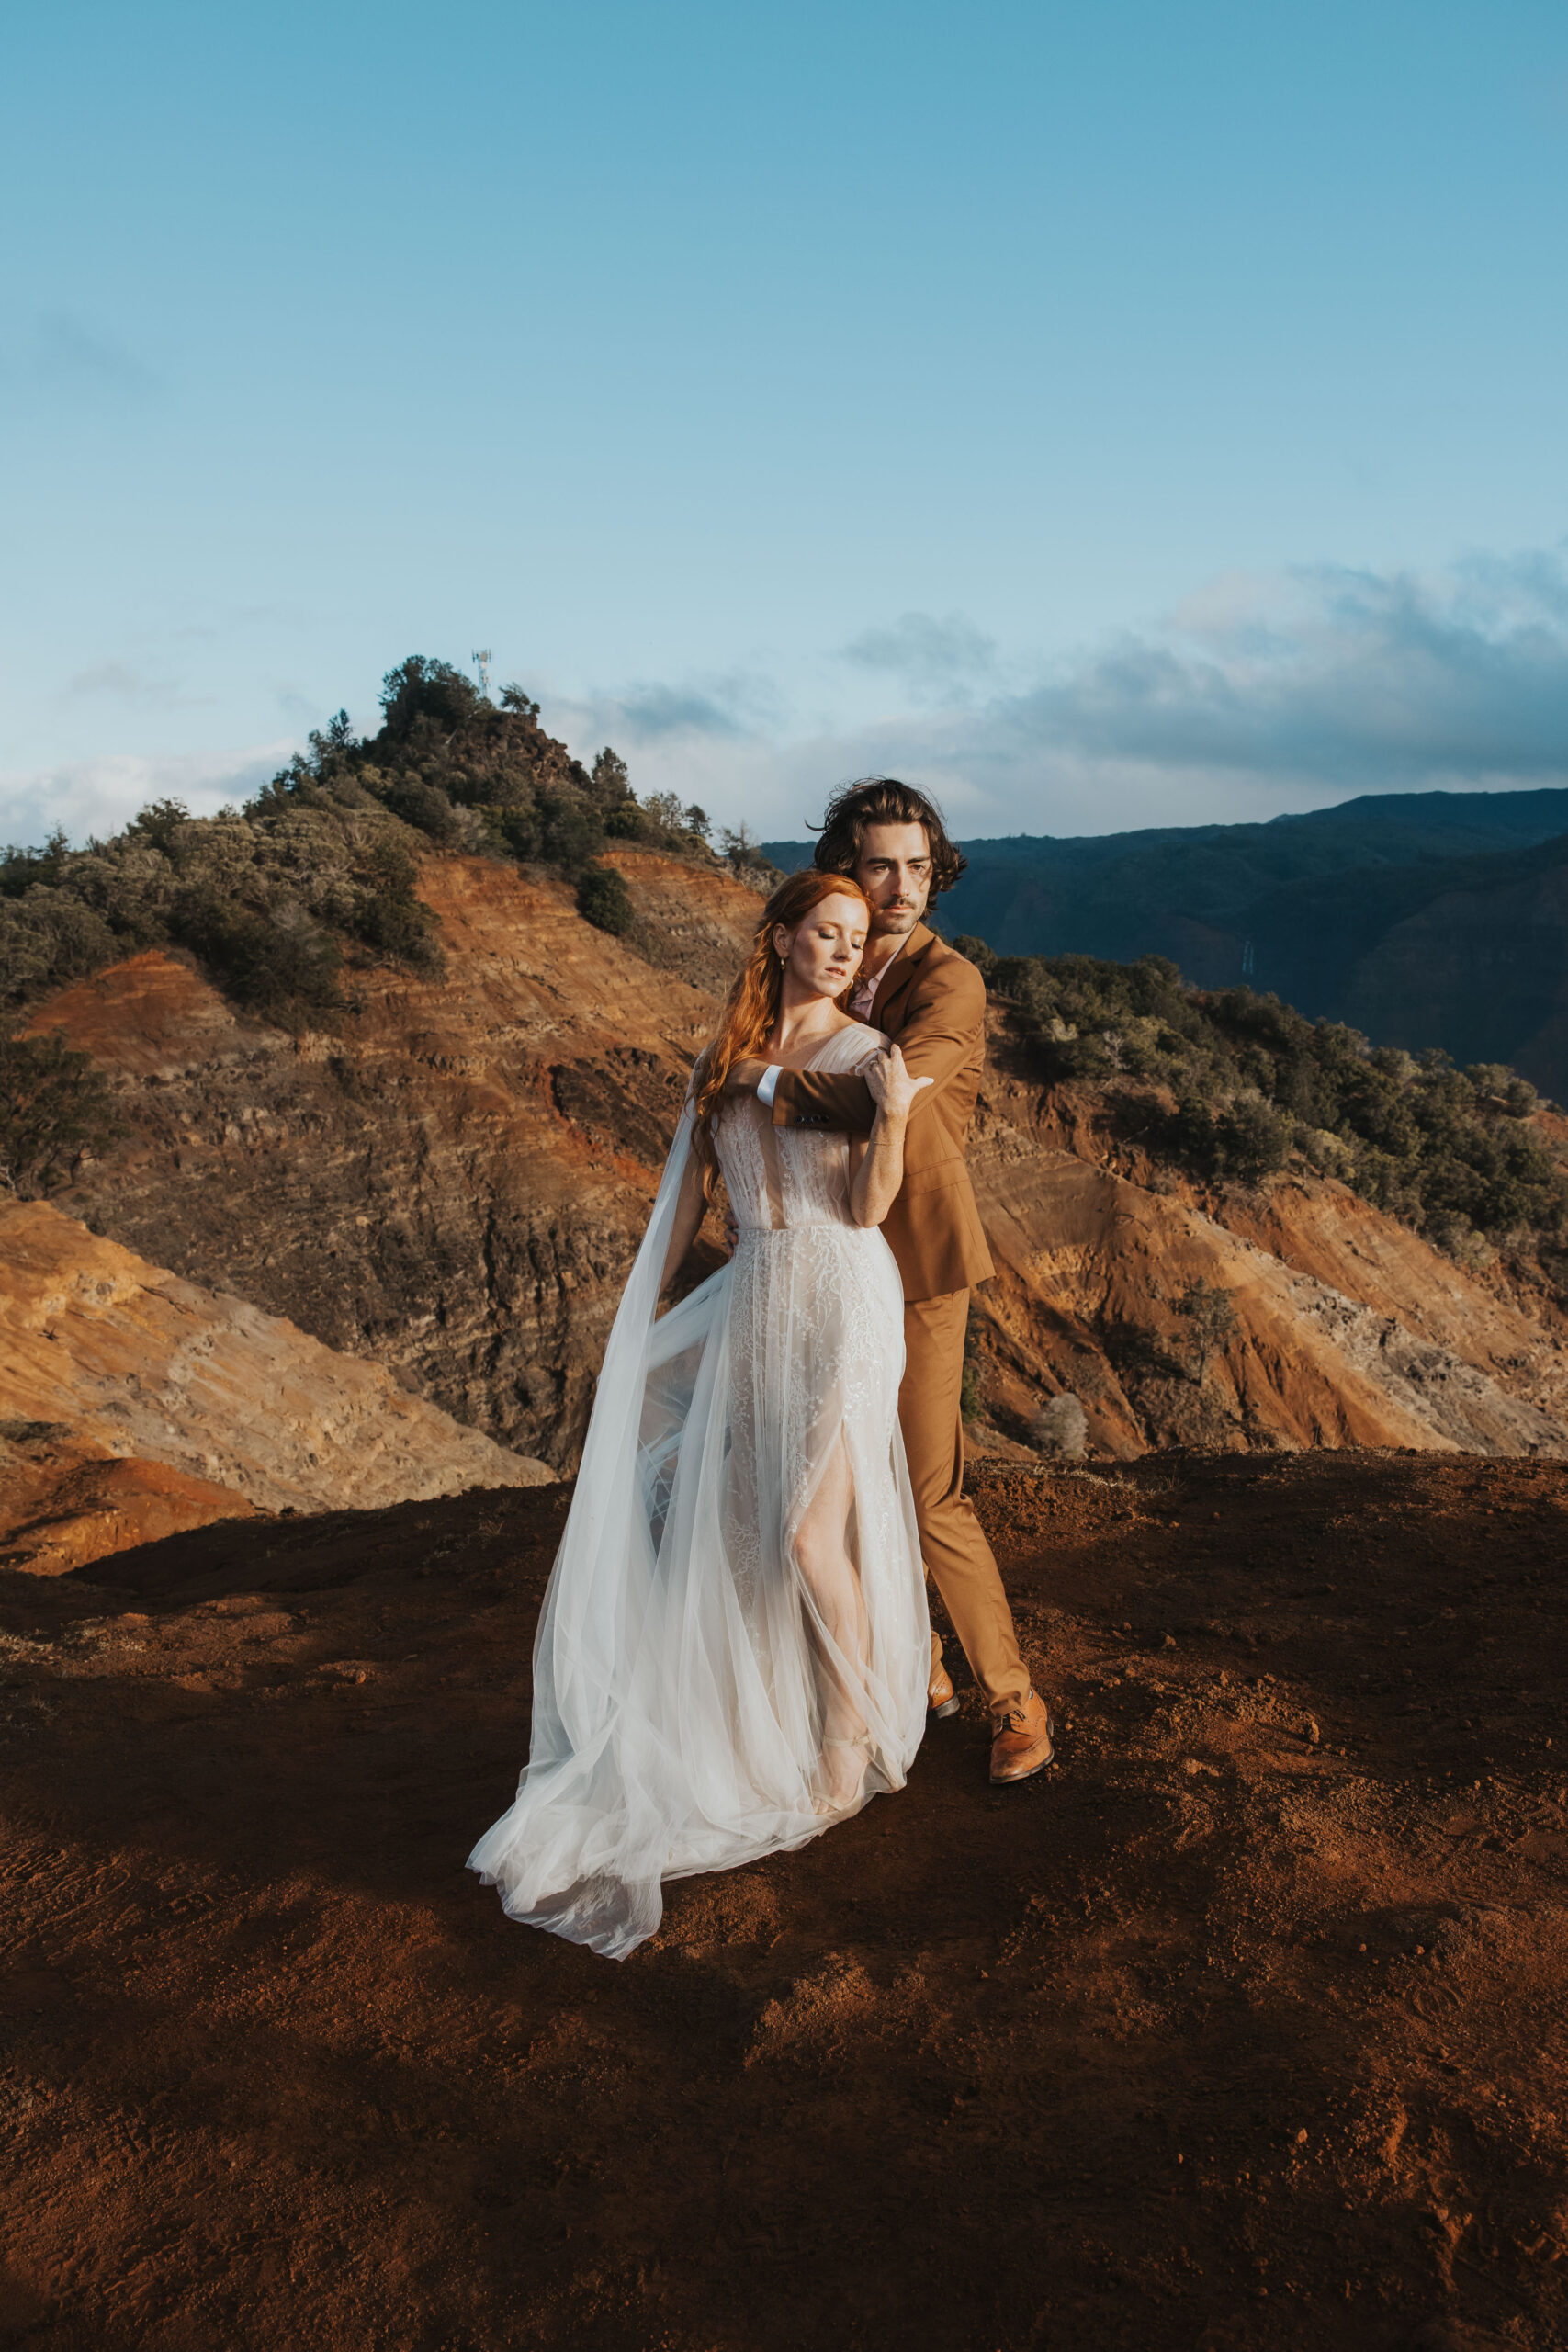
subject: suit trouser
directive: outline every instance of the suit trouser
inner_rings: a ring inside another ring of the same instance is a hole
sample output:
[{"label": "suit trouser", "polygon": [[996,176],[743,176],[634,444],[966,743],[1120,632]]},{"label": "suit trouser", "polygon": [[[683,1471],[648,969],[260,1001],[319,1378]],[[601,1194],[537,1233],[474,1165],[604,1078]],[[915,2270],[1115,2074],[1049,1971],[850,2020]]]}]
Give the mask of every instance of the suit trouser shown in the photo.
[{"label": "suit trouser", "polygon": [[924,1565],[945,1606],[971,1668],[995,1713],[1023,1702],[1031,1681],[1021,1657],[1012,1616],[993,1554],[963,1488],[964,1460],[961,1396],[969,1293],[965,1290],[905,1304],[906,1365],[899,1398],[899,1417],[914,1495]]}]

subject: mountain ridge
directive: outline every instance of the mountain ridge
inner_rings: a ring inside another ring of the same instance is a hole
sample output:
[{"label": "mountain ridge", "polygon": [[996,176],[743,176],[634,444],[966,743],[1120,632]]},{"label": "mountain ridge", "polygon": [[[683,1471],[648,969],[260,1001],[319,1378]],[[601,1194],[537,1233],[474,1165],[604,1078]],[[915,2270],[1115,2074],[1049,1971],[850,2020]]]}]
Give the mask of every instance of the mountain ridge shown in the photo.
[{"label": "mountain ridge", "polygon": [[[1157,828],[1102,836],[977,838],[962,843],[969,867],[938,909],[943,930],[981,938],[998,955],[1089,956],[1123,962],[1152,953],[1173,960],[1191,985],[1211,989],[1244,985],[1276,996],[1308,1017],[1340,1020],[1386,1044],[1415,1052],[1438,1046],[1461,1062],[1506,1062],[1553,1099],[1568,1099],[1568,788],[1518,792],[1363,796],[1337,807],[1247,824]],[[787,869],[810,861],[810,842],[765,842],[766,854]]]}]

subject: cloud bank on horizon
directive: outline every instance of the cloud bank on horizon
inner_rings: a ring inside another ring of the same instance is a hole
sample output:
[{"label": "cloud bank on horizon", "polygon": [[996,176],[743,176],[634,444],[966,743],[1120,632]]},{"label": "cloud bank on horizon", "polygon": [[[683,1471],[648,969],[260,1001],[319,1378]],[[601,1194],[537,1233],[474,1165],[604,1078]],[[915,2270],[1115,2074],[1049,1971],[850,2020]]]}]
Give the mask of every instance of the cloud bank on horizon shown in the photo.
[{"label": "cloud bank on horizon", "polygon": [[[898,772],[936,792],[962,834],[1110,832],[1141,825],[1252,820],[1380,790],[1523,788],[1568,780],[1568,561],[1560,548],[1502,557],[1470,554],[1439,576],[1317,566],[1279,574],[1223,575],[1191,594],[1156,627],[1125,632],[1047,663],[1006,652],[964,614],[908,613],[858,633],[802,683],[747,673],[573,692],[534,682],[547,724],[585,759],[608,741],[628,758],[638,789],[671,791],[766,838],[797,837],[836,784],[859,773]],[[152,798],[171,794],[203,813],[253,792],[302,740],[302,731],[255,745],[167,757],[113,752],[6,779],[0,788],[0,832],[34,840],[59,823],[73,838],[110,831]],[[140,681],[109,656],[76,674],[73,692],[153,706],[189,696],[189,682]]]},{"label": "cloud bank on horizon", "polygon": [[169,755],[111,752],[0,779],[0,840],[14,845],[38,845],[59,828],[77,845],[91,837],[105,838],[122,828],[140,809],[164,797],[178,799],[196,816],[206,816],[252,797],[303,744],[303,738],[288,737],[231,751]]},{"label": "cloud bank on horizon", "polygon": [[963,615],[906,614],[842,647],[841,663],[885,683],[897,707],[846,725],[761,725],[754,712],[768,698],[754,681],[546,698],[546,714],[577,749],[613,740],[643,781],[750,821],[768,838],[792,837],[834,784],[852,775],[890,770],[934,789],[965,835],[1113,831],[1146,824],[1249,820],[1325,805],[1362,793],[1440,788],[1519,789],[1568,781],[1568,569],[1559,549],[1503,558],[1471,555],[1438,578],[1318,566],[1275,576],[1227,575],[1191,595],[1156,629],[1132,631],[1030,673]]}]

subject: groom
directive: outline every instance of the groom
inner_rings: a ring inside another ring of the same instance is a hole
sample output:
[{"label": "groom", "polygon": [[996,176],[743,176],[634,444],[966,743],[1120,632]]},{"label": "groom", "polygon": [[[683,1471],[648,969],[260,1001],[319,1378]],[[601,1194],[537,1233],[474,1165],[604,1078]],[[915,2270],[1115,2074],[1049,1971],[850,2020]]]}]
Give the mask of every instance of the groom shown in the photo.
[{"label": "groom", "polygon": [[[922,1555],[993,1715],[990,1780],[1003,1783],[1030,1778],[1053,1760],[1053,1718],[1030,1685],[997,1564],[963,1487],[964,1457],[960,1400],[969,1290],[994,1272],[963,1156],[985,1060],[985,989],[978,971],[921,922],[930,897],[954,883],[964,865],[934,805],[919,791],[892,778],[871,778],[844,788],[829,803],[814,854],[818,869],[854,876],[867,892],[872,910],[868,939],[849,1010],[897,1042],[911,1076],[931,1078],[908,1119],[903,1186],[883,1226],[904,1283],[906,1356],[898,1414],[915,1496]],[[870,1131],[875,1108],[863,1079],[789,1071],[755,1061],[739,1065],[730,1082],[753,1087],[777,1125]],[[956,1704],[934,1637],[930,1703],[944,1714]]]}]

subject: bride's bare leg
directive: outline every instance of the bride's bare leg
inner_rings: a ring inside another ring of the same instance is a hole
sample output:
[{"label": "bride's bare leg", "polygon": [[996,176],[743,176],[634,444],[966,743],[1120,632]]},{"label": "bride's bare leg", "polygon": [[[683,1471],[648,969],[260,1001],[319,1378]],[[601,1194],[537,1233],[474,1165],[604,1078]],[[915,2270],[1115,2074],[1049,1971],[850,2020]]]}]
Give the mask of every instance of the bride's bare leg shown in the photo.
[{"label": "bride's bare leg", "polygon": [[[865,1659],[870,1625],[858,1575],[848,1547],[848,1526],[854,1498],[852,1474],[841,1437],[797,1529],[794,1555],[836,1655],[856,1669]],[[823,1781],[830,1800],[852,1803],[864,1776],[866,1758],[863,1743],[868,1728],[855,1691],[830,1653],[823,1657]]]}]

